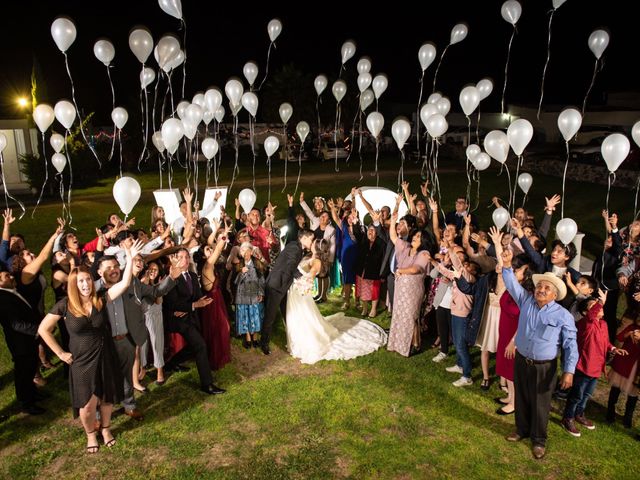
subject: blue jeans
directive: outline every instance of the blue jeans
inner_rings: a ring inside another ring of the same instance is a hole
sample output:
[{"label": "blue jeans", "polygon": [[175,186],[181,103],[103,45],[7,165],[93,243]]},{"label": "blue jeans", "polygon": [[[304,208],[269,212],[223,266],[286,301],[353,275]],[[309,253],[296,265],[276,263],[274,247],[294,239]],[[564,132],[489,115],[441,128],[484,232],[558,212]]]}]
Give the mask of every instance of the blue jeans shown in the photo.
[{"label": "blue jeans", "polygon": [[471,378],[471,372],[472,366],[468,346],[466,342],[466,329],[468,322],[468,317],[461,317],[453,315],[451,317],[451,326],[453,341],[456,349],[457,365],[463,369],[463,376],[467,378]]},{"label": "blue jeans", "polygon": [[586,376],[583,372],[576,370],[573,381],[573,385],[569,394],[564,413],[564,418],[575,418],[576,415],[580,416],[584,415],[584,411],[588,400],[591,396],[595,388],[598,378]]}]

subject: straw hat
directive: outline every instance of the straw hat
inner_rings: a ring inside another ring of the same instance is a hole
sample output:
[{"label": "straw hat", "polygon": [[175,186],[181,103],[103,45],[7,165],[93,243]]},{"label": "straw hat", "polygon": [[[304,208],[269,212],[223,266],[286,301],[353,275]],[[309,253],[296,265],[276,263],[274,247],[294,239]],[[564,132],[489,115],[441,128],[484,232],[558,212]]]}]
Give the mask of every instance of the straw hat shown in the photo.
[{"label": "straw hat", "polygon": [[555,301],[560,301],[564,299],[567,293],[567,289],[565,283],[558,277],[551,272],[547,272],[543,274],[535,274],[531,277],[535,286],[541,281],[546,281],[552,284],[558,290],[558,295]]}]

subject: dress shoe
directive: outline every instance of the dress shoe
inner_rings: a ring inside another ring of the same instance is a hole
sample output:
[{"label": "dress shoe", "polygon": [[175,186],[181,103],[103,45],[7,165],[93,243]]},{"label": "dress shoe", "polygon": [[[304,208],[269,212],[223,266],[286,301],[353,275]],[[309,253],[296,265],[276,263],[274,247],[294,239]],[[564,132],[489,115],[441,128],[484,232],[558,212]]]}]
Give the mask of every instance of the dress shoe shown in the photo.
[{"label": "dress shoe", "polygon": [[39,390],[34,393],[34,397],[36,401],[41,401],[47,399],[51,397],[51,394],[45,391]]},{"label": "dress shoe", "polygon": [[148,391],[146,387],[139,388],[135,386],[132,388],[137,391],[144,394],[145,393],[149,392]]},{"label": "dress shoe", "polygon": [[264,355],[270,355],[271,353],[270,349],[268,345],[263,345],[262,344],[261,349]]},{"label": "dress shoe", "polygon": [[46,411],[45,409],[39,406],[34,403],[24,404],[21,410],[25,413],[26,413],[30,415],[40,415],[45,413]]},{"label": "dress shoe", "polygon": [[252,343],[253,348],[259,348],[260,346],[259,342],[257,340],[253,340]]},{"label": "dress shoe", "polygon": [[534,445],[532,449],[532,453],[535,459],[539,460],[543,458],[545,455],[545,447],[540,445]]},{"label": "dress shoe", "polygon": [[226,392],[226,390],[220,388],[213,384],[201,388],[201,392],[202,390],[203,392],[211,395],[222,394]]},{"label": "dress shoe", "polygon": [[242,344],[245,349],[250,349],[251,347],[251,342],[247,340],[244,338]]},{"label": "dress shoe", "polygon": [[505,437],[506,440],[510,442],[516,442],[520,441],[525,437],[523,437],[516,432],[514,432],[509,435],[510,436]]},{"label": "dress shoe", "polygon": [[156,380],[155,383],[157,386],[161,386],[165,384],[166,382],[166,380]]},{"label": "dress shoe", "polygon": [[179,372],[185,372],[189,371],[189,367],[179,364],[177,364],[171,368],[172,371]]},{"label": "dress shoe", "polygon": [[125,409],[124,414],[138,421],[143,420],[144,417],[142,413],[138,410],[137,409],[133,409],[129,410]]}]

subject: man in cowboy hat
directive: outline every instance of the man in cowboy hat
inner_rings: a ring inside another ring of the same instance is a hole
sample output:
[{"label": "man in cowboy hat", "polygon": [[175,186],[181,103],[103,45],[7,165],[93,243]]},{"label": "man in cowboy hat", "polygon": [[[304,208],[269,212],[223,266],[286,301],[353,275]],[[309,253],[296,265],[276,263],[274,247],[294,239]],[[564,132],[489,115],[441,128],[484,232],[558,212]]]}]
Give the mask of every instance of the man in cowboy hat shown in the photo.
[{"label": "man in cowboy hat", "polygon": [[561,387],[568,388],[572,385],[575,368],[579,357],[577,347],[575,322],[570,312],[558,304],[566,295],[566,287],[563,281],[551,272],[533,275],[535,290],[533,295],[525,290],[518,282],[511,268],[512,252],[506,249],[502,254],[502,275],[507,289],[520,308],[519,322],[515,340],[515,373],[514,380],[516,396],[515,401],[516,431],[505,439],[515,442],[527,437],[531,438],[533,456],[537,459],[544,458],[551,398],[556,377],[557,357],[559,346],[564,351]]}]

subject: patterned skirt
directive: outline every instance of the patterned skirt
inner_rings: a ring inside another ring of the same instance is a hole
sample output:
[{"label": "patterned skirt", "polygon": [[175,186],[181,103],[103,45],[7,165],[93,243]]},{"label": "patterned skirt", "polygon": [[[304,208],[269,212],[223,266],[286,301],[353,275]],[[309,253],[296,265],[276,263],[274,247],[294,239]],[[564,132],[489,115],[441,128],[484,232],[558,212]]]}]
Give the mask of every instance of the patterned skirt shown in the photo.
[{"label": "patterned skirt", "polygon": [[387,349],[391,351],[395,351],[404,356],[409,356],[414,328],[418,319],[420,308],[424,294],[424,275],[420,274],[418,275],[403,275],[395,277],[395,282],[392,318]]},{"label": "patterned skirt", "polygon": [[252,334],[260,331],[264,315],[264,303],[260,303],[256,304],[236,304],[236,326],[238,335],[242,335],[248,333]]},{"label": "patterned skirt", "polygon": [[373,280],[365,279],[360,276],[356,276],[356,296],[363,301],[375,301],[379,299],[381,280]]}]

